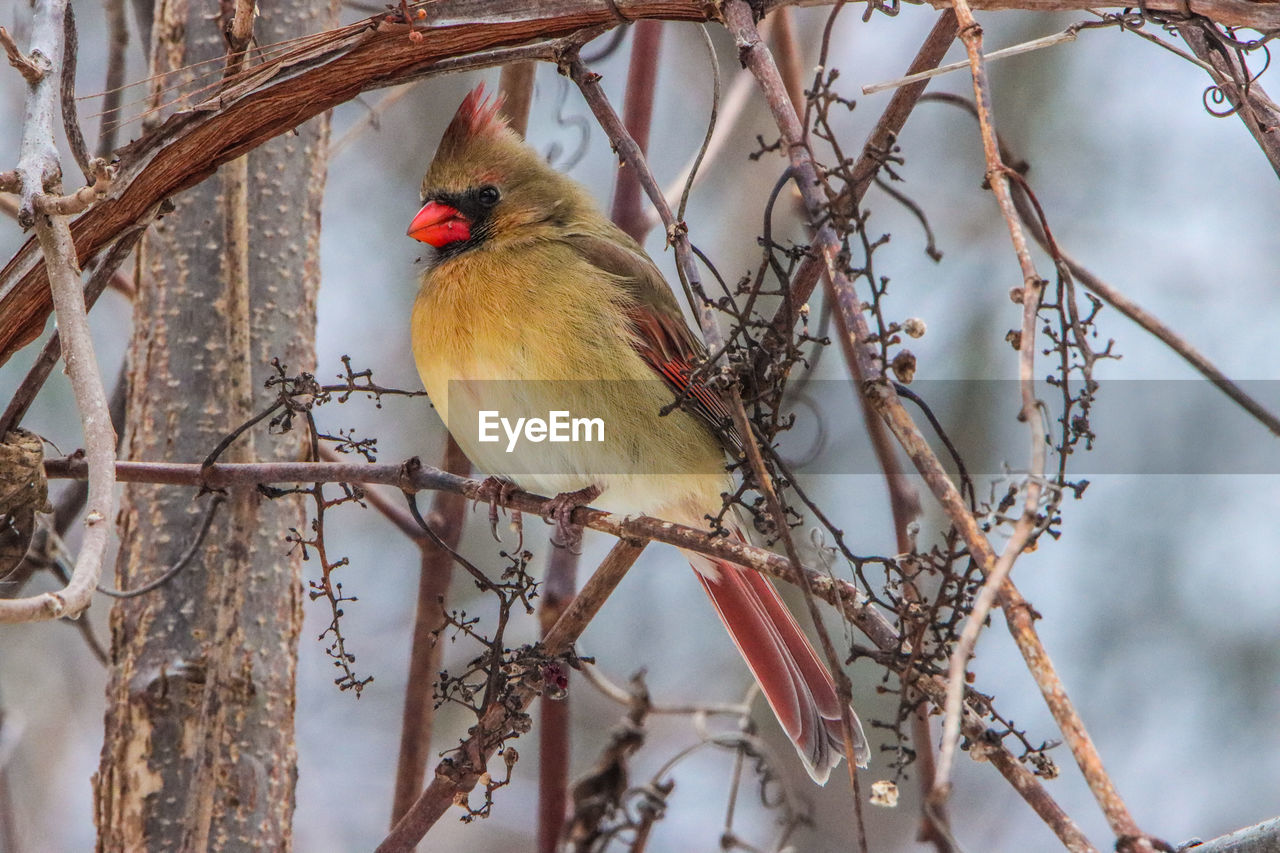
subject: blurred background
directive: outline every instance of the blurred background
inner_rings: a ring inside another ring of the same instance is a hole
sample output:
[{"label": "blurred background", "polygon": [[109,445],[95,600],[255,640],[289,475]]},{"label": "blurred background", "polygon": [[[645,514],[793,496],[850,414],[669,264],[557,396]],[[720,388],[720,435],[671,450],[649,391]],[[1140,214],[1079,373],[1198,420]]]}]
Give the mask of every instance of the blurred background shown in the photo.
[{"label": "blurred background", "polygon": [[[1092,481],[1082,500],[1065,502],[1061,536],[1020,559],[1014,579],[1042,616],[1038,628],[1121,793],[1144,829],[1173,842],[1212,837],[1276,815],[1280,775],[1280,584],[1276,583],[1280,478],[1249,470],[1251,454],[1274,454],[1273,437],[1222,397],[1201,390],[1190,404],[1152,414],[1127,400],[1124,380],[1200,380],[1177,356],[1115,311],[1104,309],[1096,319],[1101,340],[1114,338],[1122,360],[1100,363],[1095,428],[1105,446],[1108,424],[1147,437],[1162,474],[1076,464]],[[1205,73],[1136,36],[1107,31],[990,66],[996,119],[1003,137],[1033,166],[1029,176],[1059,242],[1093,271],[1172,326],[1235,379],[1280,380],[1275,332],[1280,302],[1280,197],[1273,172],[1238,118],[1215,119],[1202,107]],[[417,550],[374,511],[348,505],[329,518],[330,548],[351,558],[344,632],[360,673],[376,677],[360,699],[337,690],[319,635],[328,622],[324,602],[310,603],[299,655],[297,850],[371,850],[387,829],[417,578]],[[929,333],[912,343],[920,380],[1015,378],[1016,354],[1003,339],[1021,315],[1007,295],[1022,279],[992,195],[981,189],[984,167],[976,124],[955,108],[922,103],[900,136],[902,189],[926,211],[944,258],[930,261],[917,219],[879,190],[868,193],[869,232],[893,237],[875,256],[879,274],[891,277],[886,309],[891,318],[922,317]],[[340,146],[331,162],[325,207],[317,373],[323,381],[339,374],[344,353],[384,385],[418,389],[407,336],[421,246],[403,235],[418,206],[419,179],[463,93],[494,71],[424,80]],[[105,672],[67,624],[0,628],[0,760],[7,767],[20,850],[85,850],[93,846],[90,782],[101,746]],[[676,551],[655,545],[645,553],[579,644],[619,684],[641,668],[658,703],[737,701],[751,679]],[[756,136],[777,137],[764,104],[755,99],[694,192],[687,217],[693,239],[731,280],[755,268],[763,202],[785,165],[775,153],[751,162]],[[841,69],[837,88],[858,105],[837,120],[846,151],[859,149],[890,95],[861,96],[859,87],[901,75],[938,13],[917,6],[863,23],[859,5],[836,22],[830,66]],[[694,26],[666,25],[649,158],[661,184],[676,178],[701,141],[712,96],[708,60]],[[950,810],[958,840],[970,851],[1052,851],[1059,843],[995,771],[961,756]],[[550,67],[541,67],[528,136],[608,205],[618,162],[577,92]],[[650,850],[718,849],[732,755],[704,748],[677,766],[670,811],[653,835]],[[359,399],[319,410],[321,428],[377,436],[380,460],[440,459],[444,431],[423,399],[386,399],[380,409]],[[429,835],[424,850],[529,850],[536,805],[536,739],[516,743],[522,758],[488,820],[466,825],[447,818]],[[892,554],[896,547],[881,477],[815,466],[804,482],[859,554]],[[997,614],[978,646],[975,683],[1036,742],[1057,737],[1038,692]],[[815,826],[792,839],[801,851],[849,850],[849,793],[840,775],[823,790],[809,783],[762,702],[756,705],[760,731],[778,750],[795,792],[813,802]],[[1015,469],[1025,466],[1025,437],[1016,429],[1016,387],[1001,403],[939,406],[939,418],[957,436],[1013,435],[996,453]],[[575,676],[573,775],[587,771],[623,710]],[[24,422],[67,453],[80,445],[79,426],[65,377],[56,373]],[[1048,789],[1100,848],[1111,846],[1106,825],[1065,748],[1052,752],[1063,773]],[[872,850],[913,850],[918,813],[915,779],[906,779],[898,809],[866,808]],[[988,51],[1047,35],[1080,17],[1005,11],[981,14]],[[698,737],[687,717],[652,717],[647,744],[633,762],[633,780],[643,780]],[[114,377],[127,342],[131,307],[109,292],[91,315],[104,375]],[[79,92],[102,89],[105,35],[98,4],[76,5],[80,24]],[[0,75],[0,166],[16,163],[24,86],[8,69]],[[877,695],[881,673],[865,660],[851,670],[863,720],[892,718],[894,699]],[[861,453],[861,421],[841,413],[848,402],[814,394],[831,442]],[[776,817],[747,792],[734,821],[739,835],[768,850]],[[375,91],[334,111],[333,142],[367,118],[383,95]],[[462,549],[475,561],[497,560],[482,511],[470,514]],[[1245,448],[1242,465],[1195,476],[1180,473],[1225,444]],[[620,108],[628,59],[628,43],[595,68]],[[806,66],[815,64],[825,8],[797,12]],[[0,369],[0,400],[8,399],[39,348],[33,344]],[[446,708],[435,727],[439,751],[455,743],[468,721]],[[27,5],[3,0],[0,21],[25,45]],[[738,70],[732,43],[712,26],[726,89]],[[613,540],[588,533],[579,577],[585,577]],[[548,552],[543,525],[532,519],[526,539],[540,574]],[[935,80],[929,90],[972,95],[966,71]],[[674,282],[673,259],[657,229],[646,247]],[[920,546],[936,543],[940,518],[926,497]],[[0,256],[10,256],[23,239],[15,223],[0,222]],[[774,226],[802,241],[803,227],[783,204]],[[445,666],[453,669],[476,653],[462,641],[447,646]],[[86,617],[103,642],[109,602],[102,598]],[[819,365],[819,378],[841,379],[842,359],[833,351]],[[487,612],[458,581],[451,594],[459,607]],[[145,64],[133,33],[129,80],[145,77]],[[889,776],[886,758],[874,758],[863,784]],[[532,640],[537,624],[530,616],[510,640]],[[369,13],[346,9],[344,22]]]}]

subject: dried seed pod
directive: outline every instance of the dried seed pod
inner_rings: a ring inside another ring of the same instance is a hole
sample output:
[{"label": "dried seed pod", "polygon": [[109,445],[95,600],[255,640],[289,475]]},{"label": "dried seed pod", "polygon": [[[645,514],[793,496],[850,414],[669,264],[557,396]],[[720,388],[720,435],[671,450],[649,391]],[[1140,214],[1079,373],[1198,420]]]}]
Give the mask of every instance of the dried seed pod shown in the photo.
[{"label": "dried seed pod", "polygon": [[896,377],[904,384],[910,384],[914,376],[917,365],[917,359],[910,350],[902,349],[894,357],[890,366]]},{"label": "dried seed pod", "polygon": [[870,800],[870,804],[890,808],[896,807],[898,803],[899,793],[897,786],[890,780],[878,780],[872,783]]}]

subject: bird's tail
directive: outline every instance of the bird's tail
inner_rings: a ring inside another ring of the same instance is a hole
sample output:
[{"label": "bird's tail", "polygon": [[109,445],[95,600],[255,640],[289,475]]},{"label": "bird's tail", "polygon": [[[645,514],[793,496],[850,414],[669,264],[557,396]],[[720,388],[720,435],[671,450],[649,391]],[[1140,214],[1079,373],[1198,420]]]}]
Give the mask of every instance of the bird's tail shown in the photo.
[{"label": "bird's tail", "polygon": [[[839,698],[833,680],[772,583],[758,572],[742,569],[734,564],[691,554],[689,558],[702,584],[779,721],[796,748],[810,776],[819,784],[825,784],[830,772],[843,756],[843,731]],[[866,767],[870,752],[858,716],[850,709],[854,727],[852,734],[854,753],[858,766]]]}]

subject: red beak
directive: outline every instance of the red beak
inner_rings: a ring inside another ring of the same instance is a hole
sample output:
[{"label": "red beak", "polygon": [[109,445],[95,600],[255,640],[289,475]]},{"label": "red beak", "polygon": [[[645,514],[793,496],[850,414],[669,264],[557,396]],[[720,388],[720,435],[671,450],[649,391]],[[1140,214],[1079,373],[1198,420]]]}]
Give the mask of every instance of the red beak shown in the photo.
[{"label": "red beak", "polygon": [[470,221],[454,207],[434,201],[429,201],[424,205],[411,222],[407,232],[410,237],[438,248],[470,239]]}]

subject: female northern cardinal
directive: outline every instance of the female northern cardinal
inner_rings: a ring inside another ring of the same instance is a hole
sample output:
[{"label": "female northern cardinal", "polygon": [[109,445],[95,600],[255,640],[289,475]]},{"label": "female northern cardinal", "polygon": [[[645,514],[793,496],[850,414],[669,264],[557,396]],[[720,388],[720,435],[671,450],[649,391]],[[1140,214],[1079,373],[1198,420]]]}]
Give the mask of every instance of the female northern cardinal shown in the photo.
[{"label": "female northern cardinal", "polygon": [[[717,395],[703,386],[690,387],[692,369],[702,352],[664,278],[640,246],[603,216],[582,186],[551,168],[505,124],[480,85],[466,97],[446,131],[422,184],[423,205],[407,234],[436,248],[412,313],[412,342],[418,370],[436,409],[476,467],[527,490],[560,495],[547,509],[564,523],[576,502],[600,496],[599,507],[618,513],[648,515],[698,527],[719,511],[732,484],[724,466],[725,450],[710,424],[722,422]],[[768,579],[732,564],[689,553],[693,568],[813,780],[823,784],[842,755],[841,710],[833,680]],[[484,412],[505,414],[509,411],[586,412],[600,416],[611,441],[525,444],[517,454],[505,435],[484,440],[473,426]],[[672,389],[690,394],[696,412],[659,413],[672,402]],[[865,767],[869,752],[855,715],[855,757]],[[741,525],[728,518],[732,533],[746,540]]]}]

